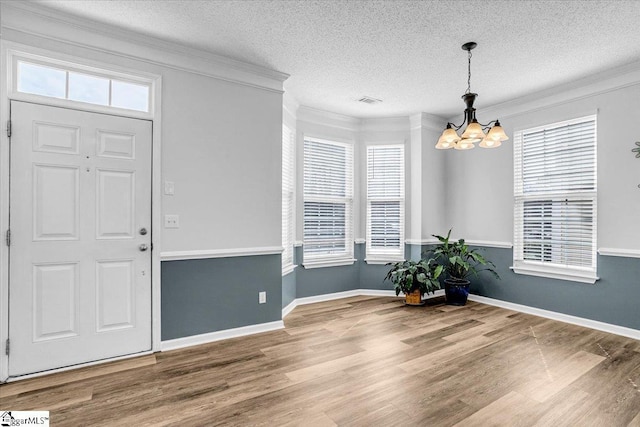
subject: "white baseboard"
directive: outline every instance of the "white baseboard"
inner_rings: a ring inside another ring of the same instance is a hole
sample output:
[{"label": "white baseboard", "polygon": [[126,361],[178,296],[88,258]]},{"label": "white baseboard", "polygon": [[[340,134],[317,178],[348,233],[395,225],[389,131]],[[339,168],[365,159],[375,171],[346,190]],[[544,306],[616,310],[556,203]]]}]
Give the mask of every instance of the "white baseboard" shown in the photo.
[{"label": "white baseboard", "polygon": [[[340,292],[307,297],[299,298],[295,299],[282,310],[282,316],[283,320],[296,306],[322,302],[357,296],[371,296],[396,297],[395,290],[357,289],[353,290]],[[426,299],[442,296],[444,295],[444,290],[439,290],[432,294],[427,294],[425,298]],[[404,294],[400,293],[400,297],[404,296]]]},{"label": "white baseboard", "polygon": [[161,351],[167,351],[197,345],[209,343],[217,341],[265,332],[277,330],[284,328],[284,324],[281,320],[272,322],[253,325],[219,331],[170,340],[161,342]]},{"label": "white baseboard", "polygon": [[282,310],[282,319],[284,319],[293,309],[297,307],[297,302],[295,299],[285,307]]},{"label": "white baseboard", "polygon": [[[556,312],[523,305],[486,297],[470,294],[469,300],[554,320],[585,327],[634,339],[640,340],[640,330],[633,329],[625,327]],[[181,338],[161,342],[161,350],[166,351],[238,337],[276,330],[285,328],[283,320],[265,323]],[[358,296],[369,296],[396,297],[394,290],[357,289],[321,295],[299,298],[295,299],[281,310],[283,319],[294,309],[298,306]],[[428,299],[443,296],[445,290],[439,290],[432,294],[428,294],[424,297]]]},{"label": "white baseboard", "polygon": [[593,329],[638,340],[640,340],[640,330],[633,329],[621,326],[611,324],[552,311],[527,306],[495,299],[477,295],[469,294],[469,300],[485,304],[495,306],[520,312],[550,319]]}]

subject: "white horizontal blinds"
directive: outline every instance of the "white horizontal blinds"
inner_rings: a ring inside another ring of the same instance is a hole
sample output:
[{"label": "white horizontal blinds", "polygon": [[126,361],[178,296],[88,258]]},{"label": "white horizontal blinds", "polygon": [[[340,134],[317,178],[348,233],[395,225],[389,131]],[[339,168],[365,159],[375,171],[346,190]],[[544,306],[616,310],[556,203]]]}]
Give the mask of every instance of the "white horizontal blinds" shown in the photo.
[{"label": "white horizontal blinds", "polygon": [[560,267],[575,267],[595,271],[596,265],[596,198],[597,194],[596,171],[596,116],[590,116],[541,128],[517,132],[514,139],[515,193],[514,238],[515,242],[514,261],[537,262]]},{"label": "white horizontal blinds", "polygon": [[282,243],[283,247],[282,260],[282,266],[283,272],[291,269],[293,264],[294,226],[294,193],[295,189],[294,184],[295,179],[294,156],[294,134],[291,129],[283,124],[282,145]]},{"label": "white horizontal blinds", "polygon": [[339,259],[353,259],[353,216],[352,212],[353,198],[353,146],[349,144],[315,139],[305,138],[304,145],[304,180],[303,184],[304,204],[304,254],[305,262],[316,260]]},{"label": "white horizontal blinds", "polygon": [[595,166],[595,145],[596,139],[595,116],[584,121],[561,125],[548,129],[542,129],[534,131],[525,131],[523,135],[522,156],[524,160],[522,164],[522,191],[526,193],[580,191],[588,191],[595,190],[596,181]]},{"label": "white horizontal blinds", "polygon": [[595,204],[592,199],[572,199],[524,200],[523,205],[523,213],[524,221],[522,225],[523,237],[522,251],[524,260],[541,261],[561,265],[584,267],[590,268],[594,265],[593,253],[594,219]]},{"label": "white horizontal blinds", "polygon": [[367,234],[366,241],[367,258],[398,259],[404,257],[404,197],[405,193],[404,148],[401,144],[391,146],[367,146]]}]

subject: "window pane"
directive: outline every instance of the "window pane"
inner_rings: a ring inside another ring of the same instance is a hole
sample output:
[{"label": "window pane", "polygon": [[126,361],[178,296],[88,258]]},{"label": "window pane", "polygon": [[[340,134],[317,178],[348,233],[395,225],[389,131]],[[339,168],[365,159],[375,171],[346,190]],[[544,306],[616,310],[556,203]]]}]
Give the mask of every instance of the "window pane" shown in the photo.
[{"label": "window pane", "polygon": [[70,72],[69,75],[69,99],[84,102],[95,104],[104,105],[109,105],[109,79]]},{"label": "window pane", "polygon": [[149,110],[149,87],[141,85],[114,80],[112,80],[112,93],[111,106],[115,107],[124,108],[132,110],[148,112]]},{"label": "window pane", "polygon": [[369,233],[370,249],[375,248],[392,248],[401,249],[401,234],[402,218],[401,203],[398,201],[371,201],[369,204]]},{"label": "window pane", "polygon": [[320,142],[309,140],[305,140],[304,145],[305,154],[304,173],[304,191],[305,195],[317,195],[343,197],[347,197],[349,174],[349,164],[350,158],[347,154],[347,147],[342,145]]},{"label": "window pane", "polygon": [[66,72],[58,69],[32,64],[22,62],[18,62],[18,69],[17,90],[20,92],[59,98],[65,98],[66,93]]},{"label": "window pane", "polygon": [[341,203],[304,202],[304,230],[305,254],[312,254],[316,253],[323,254],[345,253],[347,251],[346,244],[346,203]]}]

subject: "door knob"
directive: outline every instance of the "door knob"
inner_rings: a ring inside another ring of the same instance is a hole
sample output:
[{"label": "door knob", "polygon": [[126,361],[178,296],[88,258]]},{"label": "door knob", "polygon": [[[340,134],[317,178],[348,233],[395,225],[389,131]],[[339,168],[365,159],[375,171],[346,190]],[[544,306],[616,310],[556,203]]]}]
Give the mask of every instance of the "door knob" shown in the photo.
[{"label": "door knob", "polygon": [[139,246],[139,250],[142,251],[146,251],[148,250],[148,246],[146,244],[142,244]]}]

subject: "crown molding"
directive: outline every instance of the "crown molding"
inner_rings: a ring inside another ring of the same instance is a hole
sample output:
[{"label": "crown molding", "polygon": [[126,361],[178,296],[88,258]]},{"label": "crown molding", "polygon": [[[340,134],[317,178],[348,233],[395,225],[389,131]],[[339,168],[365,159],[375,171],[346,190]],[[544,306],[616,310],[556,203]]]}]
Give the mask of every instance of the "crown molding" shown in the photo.
[{"label": "crown molding", "polygon": [[360,125],[360,132],[404,132],[408,134],[410,129],[410,122],[409,117],[403,116],[405,117],[372,118],[362,119]]},{"label": "crown molding", "polygon": [[282,93],[282,84],[289,76],[288,74],[229,58],[206,51],[148,36],[95,21],[57,12],[39,4],[24,2],[1,2],[0,7],[2,11],[1,31],[3,39],[23,43],[23,39],[32,37],[96,51],[120,57],[211,77],[225,81]]},{"label": "crown molding", "polygon": [[361,119],[336,113],[301,105],[297,111],[297,120],[305,122],[320,125],[356,132],[360,130],[362,120]]},{"label": "crown molding", "polygon": [[441,133],[446,125],[447,121],[446,119],[440,116],[423,112],[421,112],[410,116],[410,130],[425,129],[433,130]]},{"label": "crown molding", "polygon": [[482,114],[503,119],[509,117],[541,110],[545,110],[555,106],[609,92],[623,88],[640,84],[640,61],[635,61],[630,63],[558,85],[515,99],[482,108]]}]

